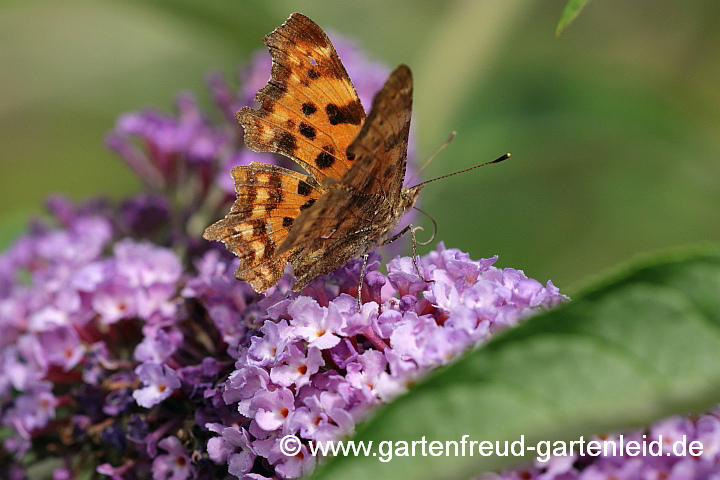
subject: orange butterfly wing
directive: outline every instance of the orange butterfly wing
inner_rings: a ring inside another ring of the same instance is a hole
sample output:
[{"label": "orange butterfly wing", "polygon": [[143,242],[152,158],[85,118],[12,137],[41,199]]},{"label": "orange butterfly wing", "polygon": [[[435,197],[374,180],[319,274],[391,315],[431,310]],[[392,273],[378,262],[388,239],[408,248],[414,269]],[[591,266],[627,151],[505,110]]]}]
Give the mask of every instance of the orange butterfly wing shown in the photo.
[{"label": "orange butterfly wing", "polygon": [[258,92],[255,100],[261,104],[257,110],[246,106],[237,113],[237,119],[245,127],[245,144],[254,151],[280,153],[294,160],[313,176],[321,186],[326,183],[326,177],[336,180],[341,179],[352,165],[352,156],[348,156],[347,149],[359,132],[365,117],[365,113],[355,89],[329,38],[318,25],[302,14],[294,13],[284,24],[265,37],[264,41],[270,50],[273,62],[270,82]]},{"label": "orange butterfly wing", "polygon": [[284,242],[297,216],[305,209],[309,208],[323,193],[320,189],[316,188],[312,179],[306,175],[272,165],[254,162],[247,166],[238,166],[232,170],[237,198],[231,210],[225,218],[208,227],[203,234],[204,239],[224,242],[227,248],[238,256],[241,262],[236,274],[238,279],[248,281],[256,291],[262,291],[274,285],[283,275],[285,265],[291,260],[298,249],[289,249],[281,253],[277,252],[279,245]]}]

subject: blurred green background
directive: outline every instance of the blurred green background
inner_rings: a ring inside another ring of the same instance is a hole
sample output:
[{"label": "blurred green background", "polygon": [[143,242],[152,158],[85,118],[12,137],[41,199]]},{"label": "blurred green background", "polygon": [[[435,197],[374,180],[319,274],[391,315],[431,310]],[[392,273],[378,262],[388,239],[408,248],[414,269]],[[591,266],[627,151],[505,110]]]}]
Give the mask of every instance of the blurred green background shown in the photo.
[{"label": "blurred green background", "polygon": [[298,10],[322,25],[357,39],[371,55],[393,66],[401,62],[412,66],[415,78],[415,123],[422,161],[455,129],[459,137],[427,169],[427,178],[466,168],[509,151],[514,157],[505,163],[435,183],[423,191],[422,206],[439,221],[439,238],[477,258],[500,254],[499,265],[520,268],[541,281],[551,279],[562,288],[637,253],[664,247],[720,238],[720,28],[720,3],[715,0],[636,2],[601,0],[592,1],[558,40],[554,32],[566,0],[535,2],[524,0],[393,1],[343,2],[320,0],[310,2],[253,0],[169,1],[24,0],[0,3],[0,221],[4,246],[31,213],[41,211],[45,195],[62,191],[77,199],[100,193],[118,198],[141,188],[127,167],[104,148],[103,137],[120,113],[152,105],[170,111],[177,90],[193,90],[204,104],[211,104],[204,76],[211,67],[232,74],[254,49],[264,48],[261,38]]}]

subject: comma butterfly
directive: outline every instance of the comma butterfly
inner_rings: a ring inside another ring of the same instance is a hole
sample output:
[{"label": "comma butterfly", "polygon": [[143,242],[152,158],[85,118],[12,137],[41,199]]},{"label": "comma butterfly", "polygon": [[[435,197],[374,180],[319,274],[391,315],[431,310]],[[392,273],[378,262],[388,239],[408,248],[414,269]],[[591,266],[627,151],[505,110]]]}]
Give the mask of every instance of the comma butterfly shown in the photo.
[{"label": "comma butterfly", "polygon": [[260,108],[243,107],[237,114],[237,120],[245,127],[245,144],[256,152],[278,152],[298,163],[309,175],[272,165],[255,162],[232,169],[237,198],[228,215],[205,230],[204,239],[223,241],[229,250],[242,259],[236,274],[238,279],[248,281],[258,293],[272,286],[283,276],[285,264],[291,263],[296,280],[292,290],[300,291],[314,280],[343,266],[349,259],[362,255],[365,261],[358,290],[358,302],[368,253],[371,249],[391,242],[409,230],[413,237],[413,260],[416,261],[414,228],[410,225],[395,235],[391,235],[401,218],[415,204],[423,184],[404,188],[411,115],[413,84],[410,69],[404,65],[397,67],[374,99],[367,117],[354,86],[329,39],[322,29],[306,16],[294,12],[287,21],[263,39],[272,55],[271,80],[255,95]]}]

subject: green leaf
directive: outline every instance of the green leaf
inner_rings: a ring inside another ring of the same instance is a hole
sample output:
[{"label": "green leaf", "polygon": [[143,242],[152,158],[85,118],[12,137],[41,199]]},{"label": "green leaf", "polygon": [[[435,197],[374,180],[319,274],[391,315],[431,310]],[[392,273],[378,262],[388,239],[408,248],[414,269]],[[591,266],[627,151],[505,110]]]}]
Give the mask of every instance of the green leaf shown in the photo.
[{"label": "green leaf", "polygon": [[574,21],[582,9],[588,2],[590,0],[569,0],[564,10],[560,20],[556,28],[556,36],[559,37],[564,30],[570,23]]},{"label": "green leaf", "polygon": [[[526,446],[542,441],[571,440],[592,434],[643,426],[659,418],[707,409],[720,400],[720,251],[714,248],[676,253],[651,262],[637,263],[599,282],[567,304],[540,315],[511,330],[432,375],[403,396],[379,409],[373,418],[359,428],[355,441],[373,441],[376,446],[383,441],[460,441],[465,434],[475,441],[516,441],[524,434]],[[474,456],[430,456],[396,457],[386,463],[378,461],[381,455],[334,457],[316,471],[313,479],[465,479],[486,471],[495,471],[526,460],[515,457],[479,456],[476,448]]]}]

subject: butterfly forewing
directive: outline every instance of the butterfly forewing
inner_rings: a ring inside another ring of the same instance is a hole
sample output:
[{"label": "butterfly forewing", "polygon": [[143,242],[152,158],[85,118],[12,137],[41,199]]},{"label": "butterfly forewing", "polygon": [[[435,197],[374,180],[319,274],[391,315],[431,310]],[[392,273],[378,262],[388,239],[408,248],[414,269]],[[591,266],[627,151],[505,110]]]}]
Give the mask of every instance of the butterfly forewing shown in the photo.
[{"label": "butterfly forewing", "polygon": [[339,181],[350,168],[353,161],[347,157],[347,148],[357,136],[366,115],[355,89],[331,42],[319,26],[303,15],[295,13],[280,27],[265,37],[265,42],[270,50],[273,62],[271,78],[268,84],[258,92],[256,99],[261,105],[257,110],[246,106],[238,112],[237,119],[245,128],[245,144],[254,151],[267,151],[280,153],[294,160],[305,169],[322,185],[328,176]]},{"label": "butterfly forewing", "polygon": [[412,105],[413,84],[411,71],[407,66],[401,65],[393,71],[385,85],[375,96],[370,113],[357,137],[347,151],[356,158],[354,164],[342,180],[343,184],[365,194],[375,194],[384,196],[389,203],[395,203],[403,185],[406,168]]}]

